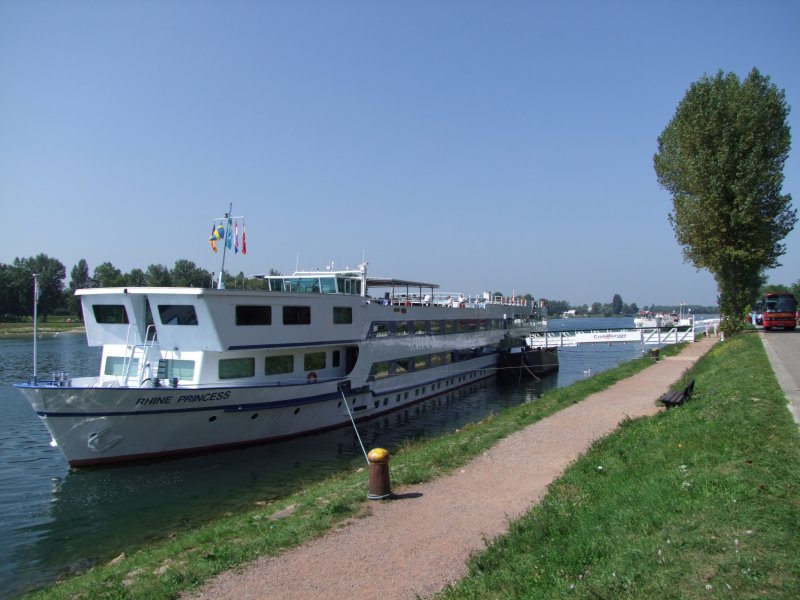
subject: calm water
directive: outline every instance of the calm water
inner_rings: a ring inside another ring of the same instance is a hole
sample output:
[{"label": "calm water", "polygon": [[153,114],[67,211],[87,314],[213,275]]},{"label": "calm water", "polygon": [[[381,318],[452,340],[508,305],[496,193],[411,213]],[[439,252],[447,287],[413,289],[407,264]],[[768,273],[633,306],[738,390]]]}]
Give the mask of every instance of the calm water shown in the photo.
[{"label": "calm water", "polygon": [[[351,427],[290,441],[165,461],[108,468],[70,470],[59,451],[49,446],[50,435],[22,396],[10,384],[30,377],[33,345],[29,339],[0,339],[0,552],[0,598],[13,598],[28,589],[49,583],[62,574],[78,571],[181,529],[286,494],[311,481],[338,470],[364,466],[365,460]],[[506,383],[492,380],[358,425],[366,449],[380,446],[393,450],[404,440],[447,432],[508,406],[533,400],[549,387],[560,387],[643,354],[642,345],[585,346],[560,349],[560,372],[540,382]],[[40,338],[38,345],[38,369],[41,374],[67,370],[71,376],[94,375],[99,367],[100,349],[87,347],[83,334],[65,334]],[[631,327],[632,318],[551,320],[550,329]]]}]

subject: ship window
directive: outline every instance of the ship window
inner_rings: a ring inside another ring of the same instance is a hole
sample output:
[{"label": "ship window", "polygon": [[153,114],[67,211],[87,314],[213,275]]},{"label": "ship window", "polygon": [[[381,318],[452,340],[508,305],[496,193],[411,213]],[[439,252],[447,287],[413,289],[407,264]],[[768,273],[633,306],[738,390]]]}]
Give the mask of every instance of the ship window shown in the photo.
[{"label": "ship window", "polygon": [[427,321],[415,321],[414,324],[415,334],[420,335],[427,333]]},{"label": "ship window", "polygon": [[195,363],[191,360],[181,360],[165,359],[159,361],[159,377],[168,378],[176,377],[181,380],[193,380]]},{"label": "ship window", "polygon": [[419,371],[423,370],[427,368],[427,356],[418,356],[414,358],[414,367],[415,371]]},{"label": "ship window", "polygon": [[385,378],[389,376],[389,362],[384,361],[384,362],[373,363],[371,377],[373,379],[381,379]]},{"label": "ship window", "polygon": [[313,352],[304,354],[304,370],[307,371],[320,370],[326,368],[326,356],[325,352]]},{"label": "ship window", "polygon": [[435,320],[434,321],[430,321],[430,330],[432,335],[439,335],[441,332],[441,321]]},{"label": "ship window", "polygon": [[[119,357],[109,356],[106,360],[104,371],[104,375],[121,376],[125,375],[125,366],[128,360],[124,357]],[[139,358],[133,358],[130,362],[130,366],[129,373],[138,373]]]},{"label": "ship window", "polygon": [[293,355],[282,355],[278,356],[268,356],[265,360],[265,371],[266,375],[273,375],[291,373],[294,371],[294,359]]},{"label": "ship window", "polygon": [[284,291],[290,292],[313,293],[320,293],[319,279],[310,277],[304,278],[302,277],[284,278]]},{"label": "ship window", "polygon": [[430,361],[431,367],[437,367],[441,365],[442,361],[442,359],[440,354],[434,354],[430,356]]},{"label": "ship window", "polygon": [[337,280],[338,284],[338,292],[342,294],[346,294],[355,295],[361,293],[361,279],[344,278],[340,278]]},{"label": "ship window", "polygon": [[408,372],[410,367],[409,360],[407,359],[397,359],[395,366],[395,374],[400,375],[404,374]]},{"label": "ship window", "polygon": [[255,376],[255,359],[251,357],[244,358],[219,359],[218,371],[219,379],[229,379],[251,377]]},{"label": "ship window", "polygon": [[332,294],[336,293],[336,279],[332,277],[326,277],[320,279],[322,293],[328,294]]},{"label": "ship window", "polygon": [[162,324],[167,325],[197,325],[198,323],[194,305],[158,305],[159,314]]},{"label": "ship window", "polygon": [[271,306],[263,305],[238,305],[235,307],[236,313],[236,326],[263,325],[271,325],[272,315],[271,310]]},{"label": "ship window", "polygon": [[336,368],[340,366],[341,362],[341,354],[339,350],[336,350],[332,351],[332,367]]},{"label": "ship window", "polygon": [[449,321],[445,321],[445,333],[448,334],[453,333],[455,328],[454,325],[455,325],[453,321],[451,320],[447,320]]},{"label": "ship window", "polygon": [[124,305],[93,305],[93,310],[96,321],[101,324],[128,324],[129,322],[127,312]]},{"label": "ship window", "polygon": [[389,330],[388,326],[386,322],[373,322],[371,328],[370,337],[385,337],[389,335]]},{"label": "ship window", "polygon": [[311,311],[310,306],[283,306],[283,325],[307,325],[311,323]]},{"label": "ship window", "polygon": [[409,331],[409,323],[405,321],[401,321],[396,323],[396,335],[400,336],[404,336],[408,335]]},{"label": "ship window", "polygon": [[334,324],[352,324],[353,321],[352,316],[352,307],[333,307],[333,320]]}]

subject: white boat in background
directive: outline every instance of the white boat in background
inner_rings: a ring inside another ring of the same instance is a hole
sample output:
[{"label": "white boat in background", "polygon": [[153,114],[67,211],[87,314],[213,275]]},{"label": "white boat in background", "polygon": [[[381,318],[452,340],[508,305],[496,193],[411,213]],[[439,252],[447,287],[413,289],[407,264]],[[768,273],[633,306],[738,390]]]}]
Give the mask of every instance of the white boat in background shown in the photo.
[{"label": "white boat in background", "polygon": [[634,326],[637,328],[688,327],[692,327],[694,323],[690,308],[685,314],[683,304],[678,311],[670,313],[656,313],[648,311],[641,311],[634,319]]},{"label": "white boat in background", "polygon": [[70,378],[66,372],[17,385],[42,420],[71,466],[81,466],[157,457],[280,439],[339,426],[354,419],[366,419],[495,375],[500,341],[510,335],[523,335],[531,326],[531,307],[523,300],[511,301],[485,293],[473,297],[439,293],[437,284],[398,279],[369,278],[365,264],[354,270],[297,272],[290,276],[262,276],[264,290],[135,287],[79,289],[89,345],[103,347],[98,376]]}]

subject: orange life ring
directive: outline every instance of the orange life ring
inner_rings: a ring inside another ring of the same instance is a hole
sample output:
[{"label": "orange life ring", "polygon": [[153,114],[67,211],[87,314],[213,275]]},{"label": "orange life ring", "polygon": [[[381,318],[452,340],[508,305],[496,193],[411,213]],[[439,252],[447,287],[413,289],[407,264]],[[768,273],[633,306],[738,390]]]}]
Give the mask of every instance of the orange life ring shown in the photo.
[{"label": "orange life ring", "polygon": [[317,379],[317,376],[315,372],[310,372],[308,375],[307,379],[309,383],[316,383]]}]

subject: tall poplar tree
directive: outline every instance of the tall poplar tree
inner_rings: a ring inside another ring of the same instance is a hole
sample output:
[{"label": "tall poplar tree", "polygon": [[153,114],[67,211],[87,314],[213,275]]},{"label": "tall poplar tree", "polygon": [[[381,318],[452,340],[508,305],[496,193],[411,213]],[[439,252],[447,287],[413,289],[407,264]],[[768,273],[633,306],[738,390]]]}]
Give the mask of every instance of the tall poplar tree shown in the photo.
[{"label": "tall poplar tree", "polygon": [[790,148],[790,129],[787,122],[789,110],[784,93],[754,68],[742,82],[735,74],[720,71],[713,77],[705,76],[691,85],[672,119],[658,138],[658,150],[653,159],[659,184],[672,194],[673,206],[669,219],[686,260],[698,269],[707,269],[717,281],[724,330],[731,332],[742,327],[745,306],[753,300],[761,284],[764,270],[780,266],[778,259],[786,251],[782,241],[794,227],[797,217],[789,194],[782,194],[783,170]]}]

